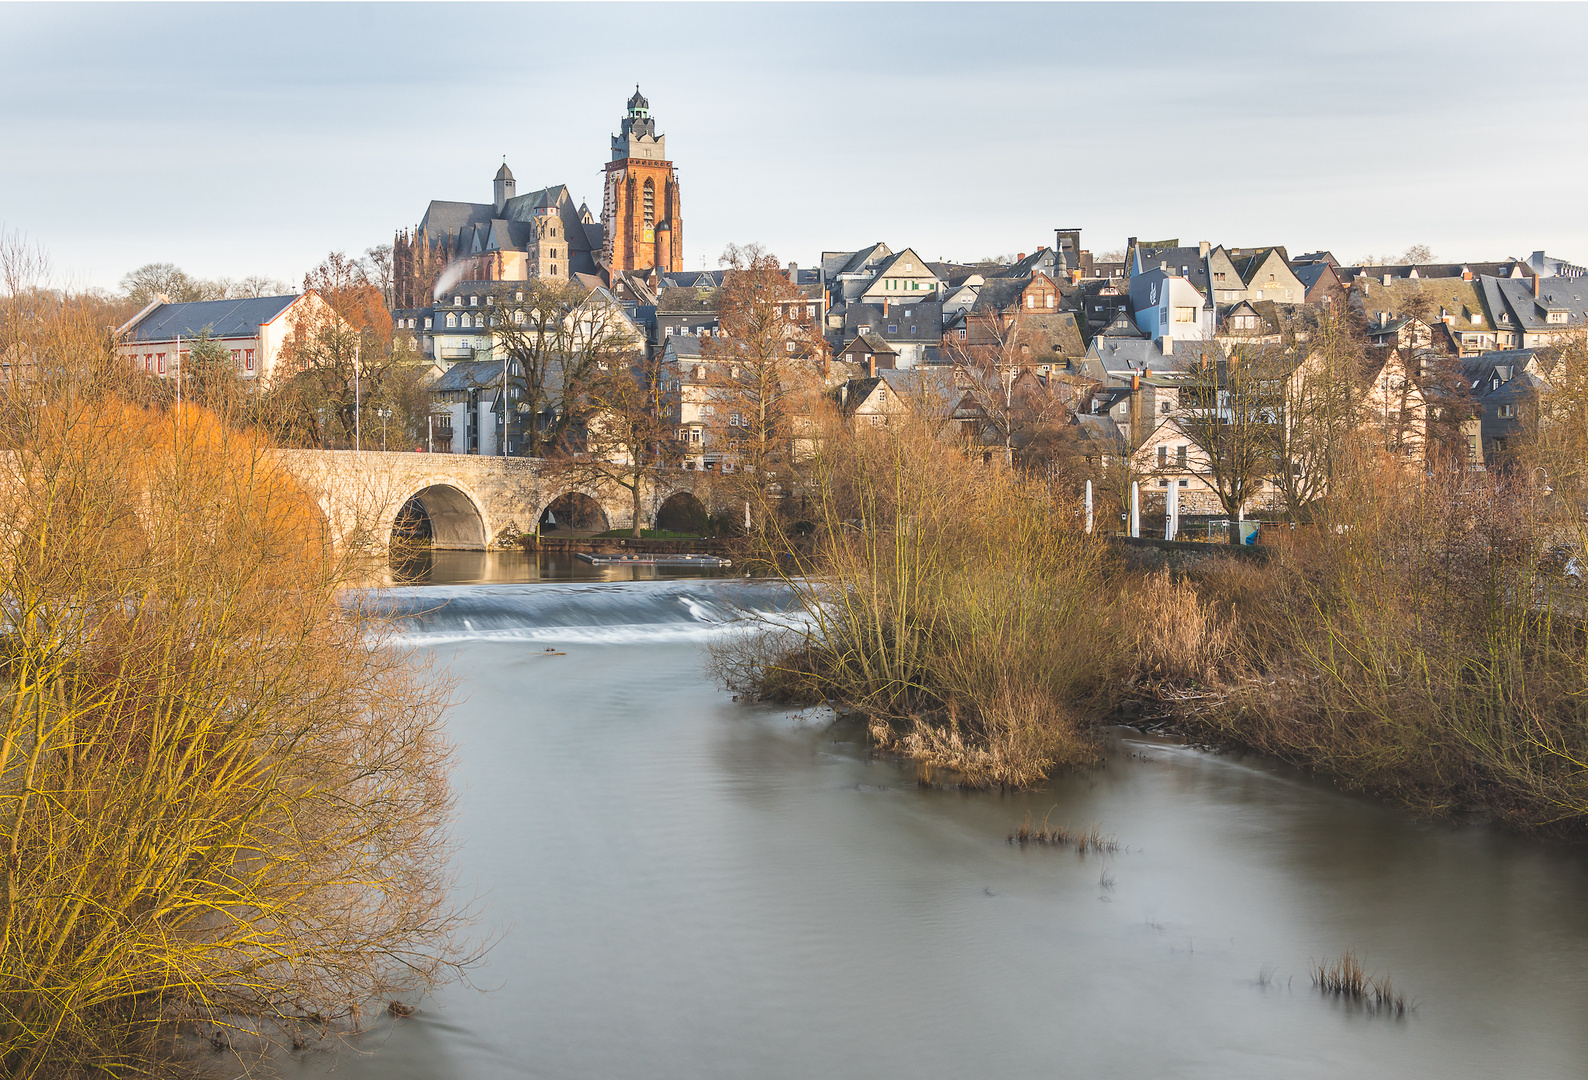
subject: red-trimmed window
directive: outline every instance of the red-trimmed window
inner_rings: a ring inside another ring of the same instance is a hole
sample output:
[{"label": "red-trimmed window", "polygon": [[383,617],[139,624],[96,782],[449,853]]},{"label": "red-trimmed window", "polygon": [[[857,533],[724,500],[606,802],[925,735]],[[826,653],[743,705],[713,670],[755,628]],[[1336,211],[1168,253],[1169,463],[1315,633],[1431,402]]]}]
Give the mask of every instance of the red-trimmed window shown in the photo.
[{"label": "red-trimmed window", "polygon": [[255,350],[247,348],[244,352],[244,361],[245,371],[252,373],[255,369]]},{"label": "red-trimmed window", "polygon": [[166,372],[166,354],[162,352],[156,354],[157,373],[163,376]]}]

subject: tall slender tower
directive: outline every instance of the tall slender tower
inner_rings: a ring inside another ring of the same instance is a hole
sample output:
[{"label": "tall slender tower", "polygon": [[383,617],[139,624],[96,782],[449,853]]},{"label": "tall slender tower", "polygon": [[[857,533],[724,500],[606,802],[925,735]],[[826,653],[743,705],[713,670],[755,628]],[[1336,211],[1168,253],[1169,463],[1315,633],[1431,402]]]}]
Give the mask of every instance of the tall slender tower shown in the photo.
[{"label": "tall slender tower", "polygon": [[606,166],[603,206],[603,244],[606,264],[612,272],[654,268],[665,273],[683,270],[681,201],[676,173],[665,152],[665,136],[658,135],[648,104],[638,87],[628,102],[620,133],[611,138],[611,160]]}]

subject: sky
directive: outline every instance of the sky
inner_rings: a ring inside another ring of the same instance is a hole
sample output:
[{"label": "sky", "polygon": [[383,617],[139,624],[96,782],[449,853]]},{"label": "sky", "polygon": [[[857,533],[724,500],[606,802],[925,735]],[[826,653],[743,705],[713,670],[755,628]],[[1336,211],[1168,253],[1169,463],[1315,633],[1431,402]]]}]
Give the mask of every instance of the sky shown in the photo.
[{"label": "sky", "polygon": [[0,4],[0,229],[48,251],[59,283],[113,289],[129,269],[169,261],[200,277],[265,275],[294,283],[331,250],[358,254],[418,222],[431,198],[489,202],[493,175],[505,156],[521,191],[562,183],[599,213],[601,172],[629,95],[640,84],[681,176],[686,266],[714,268],[726,243],[758,242],[787,263],[881,241],[935,260],[1024,253],[1053,242],[1054,227],[1081,227],[1084,248],[1118,251],[1129,236],[1333,252],[1346,262],[1426,243],[1441,260],[1497,259],[1538,250],[1588,263],[1588,218],[1581,199],[1588,162],[1588,6],[1569,4],[899,4]]}]

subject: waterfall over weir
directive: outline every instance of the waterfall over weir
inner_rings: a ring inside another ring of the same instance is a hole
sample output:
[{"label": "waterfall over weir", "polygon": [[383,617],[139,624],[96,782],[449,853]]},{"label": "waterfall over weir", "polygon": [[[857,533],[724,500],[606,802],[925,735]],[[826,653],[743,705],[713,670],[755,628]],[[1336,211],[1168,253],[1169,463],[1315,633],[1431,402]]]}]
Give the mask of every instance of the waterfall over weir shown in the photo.
[{"label": "waterfall over weir", "polygon": [[618,644],[706,639],[751,619],[787,620],[797,605],[791,591],[779,582],[729,579],[482,586],[438,586],[386,589],[368,598],[375,611],[399,617],[398,639],[412,644],[430,645],[467,641],[550,641]]}]

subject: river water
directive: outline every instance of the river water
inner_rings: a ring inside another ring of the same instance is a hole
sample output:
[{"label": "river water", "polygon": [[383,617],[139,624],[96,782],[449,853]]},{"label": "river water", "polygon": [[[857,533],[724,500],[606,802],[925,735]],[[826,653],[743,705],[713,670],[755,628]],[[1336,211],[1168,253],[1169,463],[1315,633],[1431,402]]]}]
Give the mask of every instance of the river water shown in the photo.
[{"label": "river water", "polygon": [[[393,603],[430,610],[412,628],[419,647],[450,664],[463,683],[447,724],[457,747],[459,872],[501,938],[470,987],[448,986],[407,1020],[384,1019],[347,1051],[301,1059],[296,1074],[386,1078],[1177,1077],[1580,1077],[1588,1074],[1588,873],[1583,852],[1479,827],[1427,823],[1264,762],[1121,731],[1106,767],[1059,776],[1043,790],[1011,795],[919,788],[912,768],[869,757],[856,732],[822,713],[736,703],[702,672],[701,646],[735,605],[775,608],[775,589],[724,580],[563,581],[558,583],[436,586],[390,590]],[[1308,965],[1350,947],[1416,1003],[1406,1019],[1369,1015],[1316,994]],[[1104,857],[1006,842],[1025,813],[1060,824],[1099,824],[1124,847]]]}]

